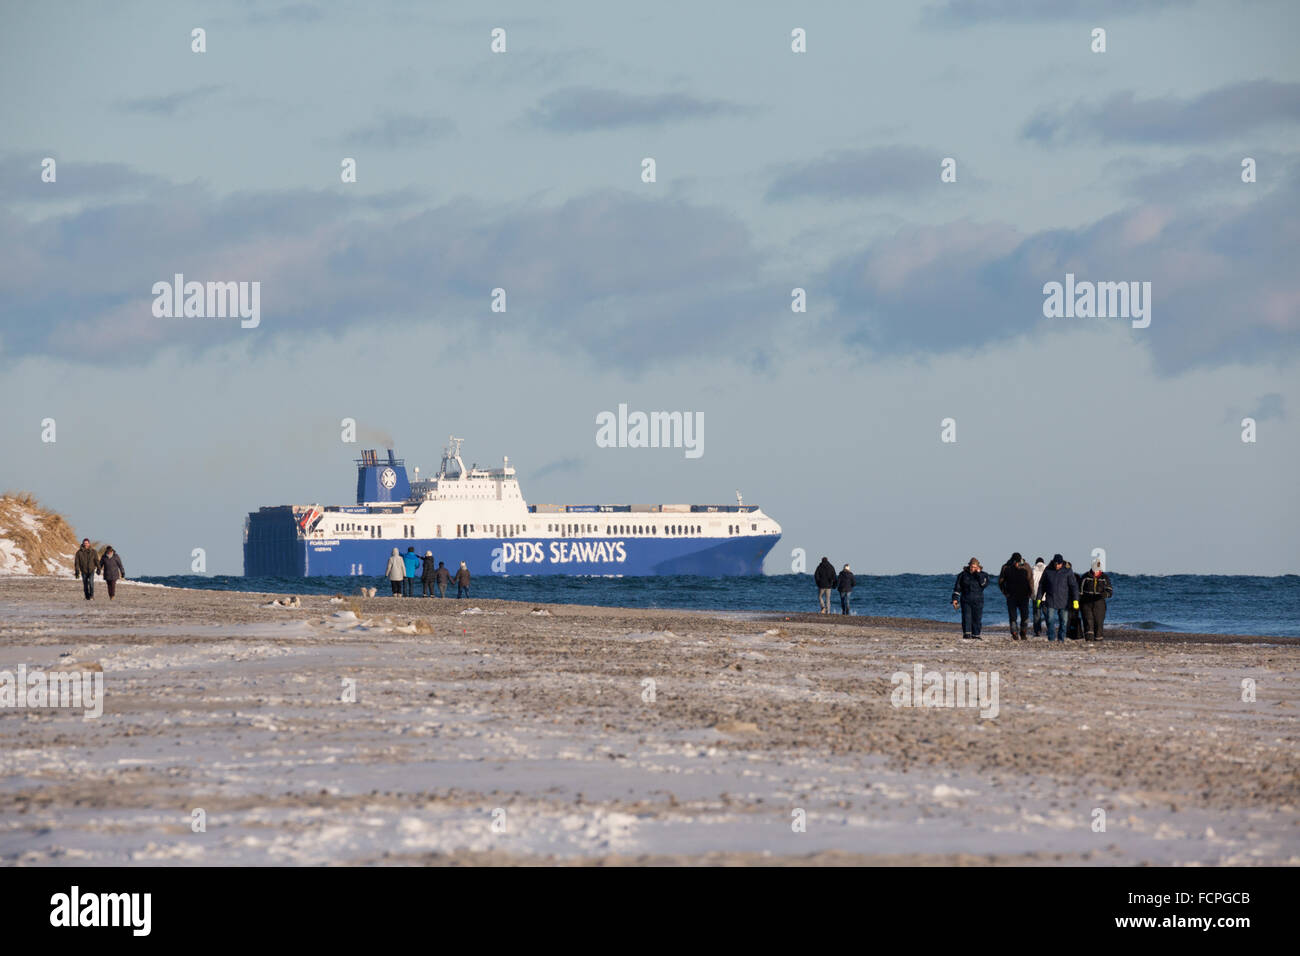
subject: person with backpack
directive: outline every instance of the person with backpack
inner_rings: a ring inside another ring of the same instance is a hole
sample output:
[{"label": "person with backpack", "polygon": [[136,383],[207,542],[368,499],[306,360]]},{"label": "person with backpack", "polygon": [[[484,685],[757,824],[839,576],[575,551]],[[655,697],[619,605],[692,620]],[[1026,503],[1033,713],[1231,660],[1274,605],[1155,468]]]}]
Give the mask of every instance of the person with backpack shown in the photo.
[{"label": "person with backpack", "polygon": [[824,614],[830,613],[831,592],[837,585],[837,575],[827,557],[823,557],[814,572],[814,581],[818,590],[819,602],[819,613]]},{"label": "person with backpack", "polygon": [[981,562],[973,556],[956,578],[952,595],[952,604],[955,609],[960,607],[962,620],[963,639],[981,639],[983,605],[984,597],[983,592],[988,583],[988,574],[982,570]]},{"label": "person with backpack", "polygon": [[836,588],[840,595],[842,615],[850,615],[850,597],[856,583],[855,578],[851,571],[849,564],[845,564],[836,581]]},{"label": "person with backpack", "polygon": [[1078,586],[1073,571],[1067,567],[1064,558],[1059,553],[1054,555],[1051,566],[1043,573],[1035,597],[1045,601],[1047,607],[1046,616],[1047,640],[1053,642],[1053,621],[1055,620],[1056,640],[1062,642],[1066,639],[1068,612],[1078,606]]},{"label": "person with backpack", "polygon": [[[1013,640],[1026,640],[1028,623],[1029,607],[1032,585],[1032,573],[1019,552],[1015,552],[1001,568],[998,578],[998,585],[1006,600],[1010,624],[1011,636]],[[1019,626],[1017,630],[1017,614],[1019,614]]]},{"label": "person with backpack", "polygon": [[1111,581],[1104,571],[1100,559],[1094,559],[1090,573],[1083,576],[1079,588],[1080,610],[1083,629],[1083,639],[1089,641],[1099,641],[1103,638],[1102,634],[1108,599],[1113,596],[1113,587]]}]

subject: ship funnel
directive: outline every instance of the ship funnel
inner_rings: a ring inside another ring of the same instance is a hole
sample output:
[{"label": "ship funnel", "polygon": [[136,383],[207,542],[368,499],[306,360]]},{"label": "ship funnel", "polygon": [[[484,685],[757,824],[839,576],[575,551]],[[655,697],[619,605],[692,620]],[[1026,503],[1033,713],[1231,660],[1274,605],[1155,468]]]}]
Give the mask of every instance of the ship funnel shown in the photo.
[{"label": "ship funnel", "polygon": [[404,460],[396,458],[393,450],[388,450],[386,462],[379,459],[377,450],[362,450],[361,457],[355,461],[358,467],[357,490],[357,505],[404,501],[411,495]]}]

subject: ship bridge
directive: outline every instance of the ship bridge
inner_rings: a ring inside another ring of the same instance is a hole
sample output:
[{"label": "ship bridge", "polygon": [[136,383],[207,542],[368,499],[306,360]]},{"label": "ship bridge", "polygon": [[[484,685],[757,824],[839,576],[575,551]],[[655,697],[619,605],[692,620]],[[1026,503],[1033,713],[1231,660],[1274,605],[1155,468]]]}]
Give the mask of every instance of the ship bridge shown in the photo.
[{"label": "ship bridge", "polygon": [[524,508],[525,504],[516,476],[516,470],[510,466],[508,455],[500,468],[480,468],[476,463],[467,468],[461,456],[462,439],[449,436],[449,444],[444,449],[437,476],[429,479],[416,479],[411,485],[409,500],[415,503],[430,501],[462,502],[485,501],[512,503]]}]

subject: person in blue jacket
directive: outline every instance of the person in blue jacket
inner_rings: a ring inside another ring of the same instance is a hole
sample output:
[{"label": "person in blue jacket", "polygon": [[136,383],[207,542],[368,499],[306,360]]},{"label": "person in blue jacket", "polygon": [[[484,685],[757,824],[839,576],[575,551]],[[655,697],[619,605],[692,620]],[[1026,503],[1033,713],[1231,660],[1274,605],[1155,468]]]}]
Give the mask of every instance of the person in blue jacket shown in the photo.
[{"label": "person in blue jacket", "polygon": [[963,639],[981,639],[983,605],[984,599],[983,593],[989,582],[988,574],[982,570],[981,564],[977,558],[972,557],[965,568],[957,575],[952,595],[952,602],[954,609],[960,607],[962,618]]},{"label": "person in blue jacket", "polygon": [[414,548],[409,546],[407,552],[403,557],[405,576],[403,583],[403,596],[409,597],[413,596],[413,582],[418,577],[421,566],[421,561]]}]

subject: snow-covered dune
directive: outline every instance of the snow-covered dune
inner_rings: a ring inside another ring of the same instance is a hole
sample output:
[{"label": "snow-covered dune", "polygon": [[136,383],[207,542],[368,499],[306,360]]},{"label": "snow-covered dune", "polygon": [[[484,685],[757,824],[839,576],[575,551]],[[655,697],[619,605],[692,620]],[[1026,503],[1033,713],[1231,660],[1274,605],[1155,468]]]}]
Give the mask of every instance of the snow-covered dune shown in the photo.
[{"label": "snow-covered dune", "polygon": [[41,507],[32,495],[23,493],[8,493],[0,497],[0,575],[39,575],[70,574],[78,542],[73,529],[62,516]]}]

